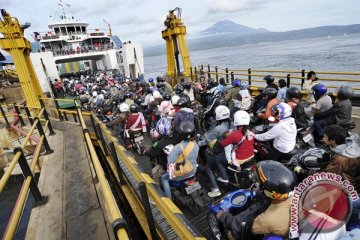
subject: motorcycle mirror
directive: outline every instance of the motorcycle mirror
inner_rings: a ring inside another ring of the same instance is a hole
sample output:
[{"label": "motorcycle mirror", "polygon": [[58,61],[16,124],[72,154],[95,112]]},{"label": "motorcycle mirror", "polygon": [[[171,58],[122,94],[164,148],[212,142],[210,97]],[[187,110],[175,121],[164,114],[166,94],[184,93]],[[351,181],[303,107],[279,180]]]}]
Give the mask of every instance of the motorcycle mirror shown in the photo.
[{"label": "motorcycle mirror", "polygon": [[271,116],[268,118],[268,121],[273,122],[275,121],[275,117]]}]

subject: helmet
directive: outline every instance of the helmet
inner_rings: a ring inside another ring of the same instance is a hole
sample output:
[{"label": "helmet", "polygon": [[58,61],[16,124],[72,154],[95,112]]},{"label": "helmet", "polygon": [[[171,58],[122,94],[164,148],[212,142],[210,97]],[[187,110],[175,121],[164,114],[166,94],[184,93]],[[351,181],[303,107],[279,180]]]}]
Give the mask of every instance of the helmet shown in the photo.
[{"label": "helmet", "polygon": [[159,91],[154,91],[153,93],[153,97],[156,98],[162,98],[162,97]]},{"label": "helmet", "polygon": [[213,88],[213,87],[217,86],[217,82],[212,78],[209,78],[208,81],[208,86],[209,88]]},{"label": "helmet", "polygon": [[125,103],[121,103],[119,106],[119,108],[120,112],[125,113],[123,112],[128,112],[129,110],[129,105]]},{"label": "helmet", "polygon": [[175,96],[172,96],[171,101],[173,106],[174,105],[178,105],[178,100],[181,98],[177,95],[173,95]]},{"label": "helmet", "polygon": [[157,82],[156,86],[158,89],[161,88],[165,87],[165,84],[162,82]]},{"label": "helmet", "polygon": [[153,78],[149,78],[148,81],[150,83],[154,81],[154,79]]},{"label": "helmet", "polygon": [[185,139],[193,138],[195,135],[195,127],[194,123],[187,121],[183,121],[183,123],[182,121],[177,129],[179,134],[179,135]]},{"label": "helmet", "polygon": [[285,79],[279,79],[278,83],[280,88],[286,87],[287,83],[286,83]]},{"label": "helmet", "polygon": [[189,82],[183,82],[182,84],[183,88],[188,90],[191,89],[191,83]]},{"label": "helmet", "polygon": [[164,100],[166,100],[170,101],[171,99],[171,94],[168,92],[164,92],[163,95],[162,94]]},{"label": "helmet", "polygon": [[329,154],[325,152],[325,150],[318,148],[313,148],[304,152],[299,158],[298,162],[307,169],[314,170],[321,170],[325,168],[328,164],[330,160],[330,156]]},{"label": "helmet", "polygon": [[275,79],[274,78],[272,75],[267,75],[263,78],[267,83],[268,84],[273,83]]},{"label": "helmet", "polygon": [[242,81],[240,84],[240,90],[244,90],[248,88],[248,83],[246,81]]},{"label": "helmet", "polygon": [[125,100],[125,95],[124,94],[120,94],[119,96],[118,94],[118,98],[119,102],[124,102]]},{"label": "helmet", "polygon": [[170,119],[166,118],[162,118],[157,122],[156,127],[156,129],[160,135],[162,135],[164,137],[171,135],[172,135],[172,123]]},{"label": "helmet", "polygon": [[124,97],[125,99],[130,98],[131,98],[132,94],[131,92],[126,92],[124,95]]},{"label": "helmet", "polygon": [[184,89],[182,85],[181,84],[177,84],[174,89],[174,90],[176,94],[180,94],[183,93]]},{"label": "helmet", "polygon": [[274,105],[271,110],[274,113],[275,117],[279,117],[280,121],[281,120],[285,119],[291,116],[292,112],[292,110],[290,106],[286,103],[279,103],[281,104]]},{"label": "helmet", "polygon": [[158,82],[165,82],[165,79],[159,76],[156,78],[157,83]]},{"label": "helmet", "polygon": [[189,102],[188,98],[184,97],[180,97],[177,103],[178,106],[182,108],[187,107],[188,107],[189,103]]},{"label": "helmet", "polygon": [[150,136],[151,140],[154,140],[152,141],[159,139],[160,137],[160,135],[157,130],[153,128],[153,129],[150,130]]},{"label": "helmet", "polygon": [[139,106],[138,105],[134,103],[135,104],[131,104],[130,107],[130,112],[133,113],[138,113],[139,111]]},{"label": "helmet", "polygon": [[235,79],[233,82],[233,86],[236,87],[240,87],[241,81],[240,79]]},{"label": "helmet", "polygon": [[354,90],[349,86],[344,86],[344,85],[340,87],[337,91],[337,96],[339,100],[344,100],[349,99],[353,96],[354,92]]},{"label": "helmet", "polygon": [[268,100],[272,100],[272,99],[276,98],[277,94],[277,90],[273,88],[266,88],[262,93],[266,96]]},{"label": "helmet", "polygon": [[250,116],[246,111],[241,110],[237,111],[234,115],[234,125],[237,126],[249,125],[250,121]]},{"label": "helmet", "polygon": [[228,119],[230,118],[230,111],[228,107],[221,105],[217,107],[216,106],[215,113],[217,122],[218,121]]},{"label": "helmet", "polygon": [[293,175],[291,171],[279,162],[271,160],[266,160],[258,163],[257,166],[257,171],[261,188],[266,196],[269,198],[277,200],[285,200],[289,197],[289,193],[292,191],[295,186],[295,180]]},{"label": "helmet", "polygon": [[327,87],[323,84],[320,83],[315,85],[312,88],[313,92],[315,96],[316,97],[318,98],[327,93]]},{"label": "helmet", "polygon": [[300,99],[301,99],[301,94],[300,90],[296,87],[291,87],[287,89],[286,93],[286,97],[288,100],[293,98]]},{"label": "helmet", "polygon": [[95,91],[92,92],[92,97],[97,97],[98,95],[99,94]]}]

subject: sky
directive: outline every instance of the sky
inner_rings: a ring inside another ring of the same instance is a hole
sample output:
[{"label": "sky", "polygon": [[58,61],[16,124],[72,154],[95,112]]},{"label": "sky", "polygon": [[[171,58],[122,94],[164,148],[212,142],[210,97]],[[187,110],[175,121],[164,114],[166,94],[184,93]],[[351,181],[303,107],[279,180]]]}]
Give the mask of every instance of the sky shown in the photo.
[{"label": "sky", "polygon": [[[74,0],[64,0],[70,7],[71,13],[77,18],[90,23],[89,29],[108,28],[103,19],[111,24],[113,34],[118,35],[123,42],[128,40],[141,42],[145,47],[164,43],[161,37],[161,32],[164,28],[163,22],[169,10],[178,7],[182,8],[182,19],[187,28],[189,38],[193,37],[220,20],[231,20],[240,24],[255,28],[265,28],[272,31],[283,31],[329,25],[360,24],[360,0],[354,0],[235,0],[107,0],[88,0],[84,1]],[[21,23],[30,22],[32,26],[26,30],[26,37],[31,38],[32,32],[48,32],[47,24],[53,20],[54,16],[59,16],[59,0],[0,0],[0,6],[10,13],[13,17],[17,17]]]}]

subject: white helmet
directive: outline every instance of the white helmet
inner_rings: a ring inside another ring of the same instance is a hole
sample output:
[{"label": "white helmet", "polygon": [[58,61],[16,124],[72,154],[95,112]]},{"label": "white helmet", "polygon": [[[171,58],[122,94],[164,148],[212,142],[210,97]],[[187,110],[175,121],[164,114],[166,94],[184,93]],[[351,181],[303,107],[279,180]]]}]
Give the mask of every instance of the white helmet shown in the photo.
[{"label": "white helmet", "polygon": [[174,95],[173,97],[172,95],[171,101],[172,105],[177,105],[177,103],[180,98],[178,95]]},{"label": "white helmet", "polygon": [[228,107],[221,105],[217,107],[216,106],[215,112],[216,116],[216,120],[218,121],[222,120],[229,119],[230,115],[230,111]]},{"label": "white helmet", "polygon": [[291,116],[292,112],[292,110],[290,106],[286,103],[281,103],[272,107],[272,111],[277,118],[278,116],[280,120],[286,119],[287,118]]},{"label": "white helmet", "polygon": [[97,97],[98,95],[99,94],[95,91],[93,91],[92,94],[93,97]]},{"label": "white helmet", "polygon": [[156,98],[162,98],[162,97],[159,91],[154,91],[153,93],[153,97]]},{"label": "white helmet", "polygon": [[250,117],[248,113],[246,111],[240,110],[238,111],[234,114],[234,125],[236,126],[249,125],[250,121]]},{"label": "white helmet", "polygon": [[120,111],[120,112],[124,113],[125,112],[129,112],[129,105],[126,103],[122,103],[118,106]]}]

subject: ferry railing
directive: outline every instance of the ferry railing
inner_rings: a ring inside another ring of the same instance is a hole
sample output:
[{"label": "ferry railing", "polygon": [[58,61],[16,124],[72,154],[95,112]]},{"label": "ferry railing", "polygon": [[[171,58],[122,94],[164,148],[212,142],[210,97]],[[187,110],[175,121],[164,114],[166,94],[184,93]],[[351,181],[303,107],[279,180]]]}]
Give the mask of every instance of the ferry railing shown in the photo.
[{"label": "ferry railing", "polygon": [[[202,76],[207,78],[212,77],[218,81],[221,77],[225,79],[226,83],[231,83],[235,78],[239,78],[242,80],[248,81],[249,85],[255,87],[263,87],[264,85],[263,77],[268,74],[272,74],[274,77],[279,79],[282,78],[286,80],[288,86],[298,86],[302,88],[308,72],[304,69],[300,70],[294,70],[252,69],[251,68],[245,69],[237,69],[221,68],[217,66],[207,65],[199,65],[191,68],[191,80],[199,80]],[[326,81],[327,87],[331,89],[337,89],[341,84],[356,83],[360,83],[360,72],[344,72],[322,71],[316,71],[317,76],[319,79],[319,81]],[[359,91],[360,87],[354,85],[353,88],[355,91]]]},{"label": "ferry railing", "polygon": [[[110,167],[122,189],[129,203],[148,239],[166,239],[165,233],[158,227],[154,228],[150,227],[155,225],[154,216],[150,206],[149,199],[155,204],[161,214],[176,234],[180,239],[204,239],[198,231],[183,215],[176,205],[168,198],[165,195],[155,183],[149,175],[143,172],[138,168],[137,163],[132,157],[128,156],[124,147],[119,144],[117,138],[114,137],[103,123],[95,116],[91,113],[82,111],[75,99],[64,101],[74,101],[77,108],[75,112],[84,131],[84,137],[90,153],[93,164],[100,182],[102,191],[106,191],[105,199],[107,208],[113,210],[110,215],[113,220],[118,218],[118,208],[112,194],[108,181],[105,177],[100,161],[91,142],[91,134],[84,121],[84,117],[90,117],[92,127],[94,131],[93,137],[98,141]],[[124,172],[126,170],[119,167],[120,162],[131,176],[136,181],[136,186],[132,185]],[[57,118],[61,118],[59,112],[64,113],[75,113],[71,110],[64,110],[57,108],[46,108],[57,111]],[[64,99],[41,98],[45,101],[61,101]],[[63,120],[66,120],[63,115]]]},{"label": "ferry railing", "polygon": [[[35,201],[35,207],[45,204],[47,201],[47,197],[42,195],[34,178],[34,173],[36,165],[41,171],[41,167],[38,163],[42,148],[44,146],[46,155],[52,152],[47,140],[45,133],[49,128],[50,132],[51,125],[49,118],[45,113],[44,107],[42,107],[33,121],[30,128],[22,142],[20,147],[16,147],[14,150],[14,156],[0,180],[0,193],[2,193],[17,163],[18,163],[24,176],[24,181],[20,191],[15,205],[3,236],[3,239],[13,239],[20,221],[21,217],[28,196],[29,188]],[[39,138],[37,142],[35,150],[32,154],[32,158],[30,162],[30,167],[24,154],[25,147],[29,143],[36,128],[38,130]],[[17,130],[16,124],[17,120],[10,124],[6,116],[2,107],[0,106],[1,113],[8,126],[16,130]],[[19,120],[20,112],[19,108],[17,106],[13,106],[15,109],[15,114],[12,115]],[[44,128],[40,121],[41,114],[45,120]],[[25,122],[22,119],[21,124],[25,126]],[[21,131],[22,135],[25,131]]]}]

